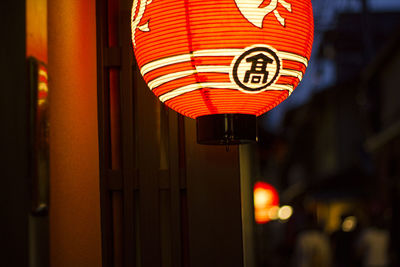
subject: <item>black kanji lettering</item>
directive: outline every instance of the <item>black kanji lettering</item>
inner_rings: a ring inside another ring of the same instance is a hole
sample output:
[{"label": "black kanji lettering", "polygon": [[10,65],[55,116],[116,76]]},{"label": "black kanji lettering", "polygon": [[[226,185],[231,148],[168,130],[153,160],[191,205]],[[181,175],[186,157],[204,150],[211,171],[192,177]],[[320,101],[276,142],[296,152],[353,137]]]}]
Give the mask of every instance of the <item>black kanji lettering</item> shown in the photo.
[{"label": "black kanji lettering", "polygon": [[[247,83],[258,84],[260,83],[265,84],[267,81],[269,73],[266,68],[267,68],[267,65],[272,63],[275,61],[262,53],[257,54],[257,55],[247,58],[246,61],[252,63],[250,70],[246,71],[246,72],[243,83]],[[251,82],[250,80],[251,77]]]}]

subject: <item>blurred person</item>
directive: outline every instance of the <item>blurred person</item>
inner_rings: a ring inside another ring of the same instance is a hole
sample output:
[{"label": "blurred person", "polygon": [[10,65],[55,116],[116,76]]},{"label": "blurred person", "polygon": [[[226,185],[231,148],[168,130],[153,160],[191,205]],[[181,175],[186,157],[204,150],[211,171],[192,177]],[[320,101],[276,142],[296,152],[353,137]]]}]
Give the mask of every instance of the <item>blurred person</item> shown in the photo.
[{"label": "blurred person", "polygon": [[372,217],[370,226],[365,228],[360,234],[359,238],[357,242],[357,252],[360,257],[363,267],[384,267],[389,266],[389,248],[390,236],[389,232],[386,228],[384,223],[383,216],[376,215]]},{"label": "blurred person", "polygon": [[356,256],[355,245],[358,233],[358,221],[356,217],[351,214],[345,214],[341,216],[340,225],[339,229],[333,233],[331,237],[333,256],[333,265],[336,267],[350,267],[359,266],[358,260]]},{"label": "blurred person", "polygon": [[332,258],[330,245],[328,237],[322,230],[317,223],[316,216],[311,213],[307,215],[306,223],[306,227],[298,234],[295,245],[295,259],[294,266],[299,267],[330,267]]}]

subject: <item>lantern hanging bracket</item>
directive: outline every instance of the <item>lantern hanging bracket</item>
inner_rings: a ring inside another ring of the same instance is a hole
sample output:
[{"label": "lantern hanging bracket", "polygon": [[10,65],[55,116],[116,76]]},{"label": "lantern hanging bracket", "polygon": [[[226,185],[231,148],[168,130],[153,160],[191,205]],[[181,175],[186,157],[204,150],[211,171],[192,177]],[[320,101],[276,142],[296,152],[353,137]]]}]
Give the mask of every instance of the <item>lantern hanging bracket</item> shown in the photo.
[{"label": "lantern hanging bracket", "polygon": [[229,151],[229,146],[234,145],[255,142],[257,138],[256,116],[247,114],[215,114],[211,115],[200,116],[196,119],[197,131],[197,141],[199,144],[218,145],[223,145],[227,146],[227,151]]}]

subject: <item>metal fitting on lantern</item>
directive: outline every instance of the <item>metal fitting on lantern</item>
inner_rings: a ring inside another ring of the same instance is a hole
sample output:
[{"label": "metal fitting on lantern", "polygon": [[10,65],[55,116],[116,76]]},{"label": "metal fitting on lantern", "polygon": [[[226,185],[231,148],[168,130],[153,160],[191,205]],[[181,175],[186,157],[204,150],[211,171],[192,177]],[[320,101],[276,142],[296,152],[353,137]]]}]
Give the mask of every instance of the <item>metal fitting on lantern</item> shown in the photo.
[{"label": "metal fitting on lantern", "polygon": [[249,143],[257,141],[257,132],[256,117],[255,115],[241,114],[214,114],[212,115],[208,115],[197,117],[196,121],[197,129],[197,141],[199,144],[216,145],[233,145]]}]

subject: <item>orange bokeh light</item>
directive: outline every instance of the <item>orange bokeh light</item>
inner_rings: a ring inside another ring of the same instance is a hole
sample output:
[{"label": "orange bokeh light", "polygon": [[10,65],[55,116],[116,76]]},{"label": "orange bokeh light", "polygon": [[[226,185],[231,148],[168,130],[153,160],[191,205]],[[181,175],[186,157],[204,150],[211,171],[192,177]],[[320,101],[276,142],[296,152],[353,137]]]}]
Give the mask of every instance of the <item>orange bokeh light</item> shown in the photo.
[{"label": "orange bokeh light", "polygon": [[275,188],[271,185],[267,183],[263,182],[257,182],[254,186],[254,203],[255,219],[256,223],[261,224],[266,223],[269,221],[277,218],[278,207],[279,203],[279,196]]}]

